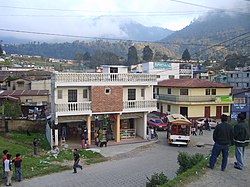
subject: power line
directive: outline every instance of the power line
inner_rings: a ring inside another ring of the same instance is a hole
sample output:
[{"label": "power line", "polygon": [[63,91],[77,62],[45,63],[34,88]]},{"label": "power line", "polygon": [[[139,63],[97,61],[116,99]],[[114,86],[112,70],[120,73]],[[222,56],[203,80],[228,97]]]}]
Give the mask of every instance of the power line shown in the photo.
[{"label": "power line", "polygon": [[[0,28],[0,31],[11,32],[21,33],[30,34],[42,35],[53,36],[67,37],[78,38],[91,39],[98,40],[102,40],[119,41],[135,42],[152,43],[164,44],[179,45],[184,45],[201,46],[212,46],[207,44],[188,43],[168,42],[154,41],[139,40],[121,39],[114,38],[96,37],[84,36],[76,35],[66,34],[50,33],[44,32],[26,31],[22,30],[6,29]],[[213,46],[215,46],[214,44]]]},{"label": "power line", "polygon": [[[75,12],[94,13],[119,13],[119,14],[123,13],[127,14],[127,13],[131,14],[132,13],[133,15],[140,14],[177,14],[175,15],[182,14],[186,14],[184,13],[190,14],[188,13],[193,11],[174,12],[162,11],[146,11],[148,12],[140,11],[142,12],[136,11],[108,11],[94,10],[76,9],[67,9],[49,8],[39,8],[31,7],[13,6],[7,6],[1,5],[0,7],[4,8],[19,9],[24,10],[28,10],[47,11],[51,11],[70,12]],[[247,12],[239,12],[227,9],[223,9],[201,5],[175,0],[169,0],[176,2],[190,5],[204,8],[213,10],[229,12],[233,12],[243,14],[250,14]],[[201,13],[203,12],[199,11],[197,13],[201,12]]]},{"label": "power line", "polygon": [[195,55],[199,54],[200,56],[201,53],[210,49],[217,46],[220,46],[225,43],[238,38],[248,34],[250,33],[250,31],[243,33],[234,37],[221,42],[211,46],[207,48],[200,51],[198,51],[194,53],[190,54],[192,55],[190,56]]},{"label": "power line", "polygon": [[[215,10],[223,11],[227,11],[229,9],[224,9],[213,7],[203,5],[199,4],[191,3],[183,1],[177,0],[169,0],[171,1],[183,4],[185,4],[198,7],[203,8]],[[238,13],[243,14],[241,13],[246,14],[244,13],[249,14],[245,12],[240,12],[232,10],[230,10],[231,12]]]}]

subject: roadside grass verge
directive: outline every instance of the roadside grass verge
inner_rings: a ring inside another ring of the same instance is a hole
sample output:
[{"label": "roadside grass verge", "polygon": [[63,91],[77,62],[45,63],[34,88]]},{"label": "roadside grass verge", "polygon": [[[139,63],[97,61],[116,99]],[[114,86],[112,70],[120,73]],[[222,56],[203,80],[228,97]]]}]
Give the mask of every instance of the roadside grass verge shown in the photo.
[{"label": "roadside grass verge", "polygon": [[[160,186],[163,187],[182,187],[189,183],[193,181],[195,181],[202,177],[203,177],[204,174],[210,170],[210,169],[207,168],[208,161],[209,163],[210,154],[206,156],[203,159],[191,168],[184,172],[178,175],[173,179],[162,185]],[[234,157],[234,146],[230,146],[229,153],[229,157]],[[222,157],[221,154],[220,155],[217,160],[216,165],[218,167],[220,166]]]},{"label": "roadside grass verge", "polygon": [[[58,172],[69,169],[72,169],[73,161],[73,154],[72,149],[61,149],[59,154],[49,155],[50,147],[44,135],[40,133],[32,133],[31,131],[31,136],[29,136],[25,133],[12,131],[6,134],[1,134],[0,139],[0,157],[2,158],[3,155],[2,150],[7,149],[12,156],[12,160],[18,152],[20,153],[23,161],[22,164],[22,170],[23,178],[30,178],[35,176],[39,176],[46,175],[52,173]],[[81,157],[81,161],[88,165],[91,164],[105,161],[108,160],[101,155],[101,154],[90,151],[84,150],[79,149],[79,153]],[[34,137],[39,139],[38,148],[38,155],[34,156],[33,153],[33,141]],[[2,165],[1,163],[0,168],[2,172]]]}]

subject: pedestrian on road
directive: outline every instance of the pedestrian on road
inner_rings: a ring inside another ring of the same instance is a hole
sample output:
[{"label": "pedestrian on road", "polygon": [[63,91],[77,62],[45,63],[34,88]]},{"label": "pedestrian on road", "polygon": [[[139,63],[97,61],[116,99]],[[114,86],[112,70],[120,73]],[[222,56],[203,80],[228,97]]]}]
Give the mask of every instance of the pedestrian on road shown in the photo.
[{"label": "pedestrian on road", "polygon": [[2,179],[5,179],[7,177],[7,173],[5,172],[5,168],[4,163],[7,158],[8,150],[4,150],[3,153],[2,161],[3,171]]},{"label": "pedestrian on road", "polygon": [[78,153],[78,150],[76,149],[74,149],[73,155],[74,159],[74,163],[73,168],[74,172],[72,173],[77,173],[77,168],[80,168],[82,171],[82,167],[83,166],[79,165],[80,157]]},{"label": "pedestrian on road", "polygon": [[213,139],[215,143],[214,144],[210,158],[210,160],[208,166],[209,168],[213,169],[218,157],[220,154],[220,152],[222,152],[222,156],[221,171],[224,171],[227,165],[229,148],[233,143],[233,130],[232,126],[227,123],[228,116],[224,114],[222,114],[221,117],[221,123],[218,125],[216,127],[213,133]]},{"label": "pedestrian on road", "polygon": [[11,180],[13,172],[12,169],[12,162],[11,158],[12,156],[11,154],[7,154],[7,158],[4,162],[4,166],[6,174],[7,174],[6,186],[11,186]]},{"label": "pedestrian on road", "polygon": [[14,157],[13,161],[15,168],[15,179],[20,182],[22,177],[22,173],[21,168],[22,159],[19,153],[17,153],[15,159]]},{"label": "pedestrian on road", "polygon": [[234,126],[234,138],[235,152],[236,162],[234,162],[234,168],[241,170],[242,170],[244,166],[244,162],[245,148],[249,143],[249,133],[248,126],[245,122],[245,116],[243,113],[239,113],[237,117],[237,120],[238,122],[236,126]]},{"label": "pedestrian on road", "polygon": [[198,124],[199,131],[199,135],[203,135],[203,125],[202,124]]}]

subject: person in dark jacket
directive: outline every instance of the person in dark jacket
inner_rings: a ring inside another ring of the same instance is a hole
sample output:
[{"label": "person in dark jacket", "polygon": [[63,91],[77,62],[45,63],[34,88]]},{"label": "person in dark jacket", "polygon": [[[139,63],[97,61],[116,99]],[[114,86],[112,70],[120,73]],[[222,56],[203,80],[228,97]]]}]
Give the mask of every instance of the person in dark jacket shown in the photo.
[{"label": "person in dark jacket", "polygon": [[221,117],[221,123],[218,125],[216,127],[213,133],[213,139],[215,143],[214,144],[210,158],[210,160],[208,166],[209,168],[213,169],[217,159],[220,154],[220,152],[222,152],[222,156],[221,171],[224,171],[227,165],[228,155],[230,145],[234,144],[233,143],[233,127],[227,123],[228,116],[224,114],[222,114]]},{"label": "person in dark jacket", "polygon": [[243,169],[244,165],[244,159],[245,147],[248,146],[249,142],[249,133],[248,126],[245,122],[245,116],[243,113],[239,113],[237,117],[238,124],[235,126],[234,127],[234,138],[235,152],[236,162],[234,162],[234,168],[241,170]]},{"label": "person in dark jacket", "polygon": [[20,154],[18,153],[17,153],[15,158],[14,158],[12,162],[14,163],[15,169],[15,179],[20,182],[22,178],[22,174],[21,167],[22,159]]}]

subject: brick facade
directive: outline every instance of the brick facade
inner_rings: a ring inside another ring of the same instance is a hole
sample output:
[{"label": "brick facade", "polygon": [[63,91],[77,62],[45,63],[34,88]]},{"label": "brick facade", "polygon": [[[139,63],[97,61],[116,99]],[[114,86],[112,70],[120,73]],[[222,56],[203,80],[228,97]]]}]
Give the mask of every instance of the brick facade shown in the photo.
[{"label": "brick facade", "polygon": [[[123,87],[121,86],[93,86],[91,89],[92,110],[92,112],[118,112],[123,110]],[[109,89],[110,93],[106,93],[104,92],[108,92]]]}]

